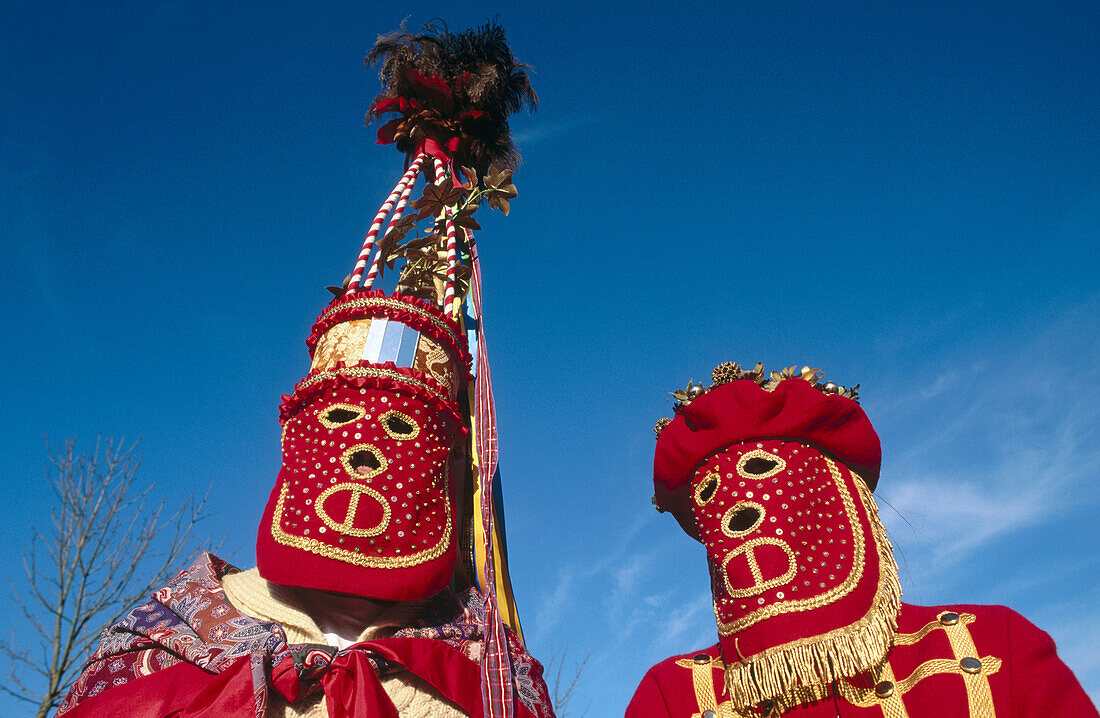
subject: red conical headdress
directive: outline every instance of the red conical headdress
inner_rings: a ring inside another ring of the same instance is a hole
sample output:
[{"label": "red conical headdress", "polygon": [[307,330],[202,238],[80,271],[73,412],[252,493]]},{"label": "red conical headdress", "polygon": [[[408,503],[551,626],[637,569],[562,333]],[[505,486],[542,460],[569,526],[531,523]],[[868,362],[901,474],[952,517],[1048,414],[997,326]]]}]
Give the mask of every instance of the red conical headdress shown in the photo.
[{"label": "red conical headdress", "polygon": [[[501,29],[491,23],[478,30],[455,34],[429,27],[420,36],[402,32],[380,38],[366,61],[381,61],[384,90],[372,104],[369,118],[400,113],[379,130],[379,143],[394,142],[407,157],[406,170],[372,221],[351,274],[316,322],[308,342],[312,363],[310,372],[282,402],[283,465],[260,526],[256,555],[261,575],[272,582],[384,599],[409,600],[430,595],[452,581],[475,583],[484,596],[486,649],[481,659],[486,716],[512,715],[512,681],[504,624],[520,631],[507,571],[496,479],[496,430],[480,298],[480,270],[471,230],[480,228],[472,216],[482,201],[506,213],[516,192],[510,178],[518,157],[508,131],[507,114],[536,101],[523,66],[512,57]],[[388,269],[399,269],[395,290],[389,293],[374,288]],[[430,178],[420,198],[409,202],[420,175]]]}]

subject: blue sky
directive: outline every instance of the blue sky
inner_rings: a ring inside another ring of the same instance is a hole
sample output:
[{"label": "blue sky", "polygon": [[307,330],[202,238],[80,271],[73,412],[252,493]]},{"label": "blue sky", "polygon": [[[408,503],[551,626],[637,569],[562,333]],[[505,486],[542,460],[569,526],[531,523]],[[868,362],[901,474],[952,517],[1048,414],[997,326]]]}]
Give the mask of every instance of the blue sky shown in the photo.
[{"label": "blue sky", "polygon": [[[1100,561],[1097,557],[1100,459],[1094,428],[1100,418],[1100,185],[1098,8],[1094,3],[704,3],[680,9],[657,3],[462,4],[290,3],[19,3],[8,4],[0,32],[0,307],[4,346],[0,500],[8,509],[0,550],[4,574],[19,576],[18,551],[50,508],[42,435],[143,437],[144,477],[169,499],[202,490],[211,479],[226,559],[252,566],[255,527],[279,466],[277,403],[309,367],[303,342],[332,285],[349,272],[365,228],[402,169],[396,150],[377,146],[362,117],[379,85],[361,59],[377,34],[440,16],[458,30],[499,14],[517,56],[533,66],[542,108],[512,121],[524,158],[511,217],[482,217],[486,316],[499,414],[512,572],[529,645],[538,657],[590,655],[576,704],[595,716],[620,714],[646,667],[665,657],[715,642],[703,551],[649,506],[653,421],[671,412],[666,394],[723,362],[818,366],[841,384],[861,383],[864,406],[882,437],[885,459],[878,495],[902,565],[906,601],[1008,603],[1051,633],[1095,700],[1100,697]],[[25,628],[9,610],[3,625],[19,640]],[[18,711],[0,696],[0,714]]]}]

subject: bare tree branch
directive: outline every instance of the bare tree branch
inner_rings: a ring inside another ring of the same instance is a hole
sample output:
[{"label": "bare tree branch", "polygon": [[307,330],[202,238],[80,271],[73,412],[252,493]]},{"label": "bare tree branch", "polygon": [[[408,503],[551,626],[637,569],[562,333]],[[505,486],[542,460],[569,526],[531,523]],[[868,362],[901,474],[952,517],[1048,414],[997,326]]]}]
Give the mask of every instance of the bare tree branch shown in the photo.
[{"label": "bare tree branch", "polygon": [[42,659],[33,660],[29,649],[0,643],[0,653],[9,663],[10,686],[0,685],[3,692],[38,706],[37,718],[44,718],[58,705],[102,631],[121,618],[132,605],[143,601],[170,576],[176,565],[194,547],[194,527],[208,516],[206,505],[209,488],[201,498],[188,497],[178,510],[169,512],[164,501],[150,508],[153,485],[136,480],[142,458],[137,443],[100,437],[87,450],[77,451],[75,439],[66,439],[60,447],[47,446],[46,476],[58,503],[50,518],[49,532],[34,530],[24,555],[25,586],[10,584],[12,599],[39,637]]},{"label": "bare tree branch", "polygon": [[[566,666],[567,650],[553,653],[551,660],[546,664],[545,671],[546,676],[553,672],[554,678],[549,687],[556,718],[569,718],[572,714],[571,700],[575,697],[590,655],[586,653],[580,661],[573,664],[570,672],[566,673]],[[578,718],[584,718],[591,703],[582,709]]]}]

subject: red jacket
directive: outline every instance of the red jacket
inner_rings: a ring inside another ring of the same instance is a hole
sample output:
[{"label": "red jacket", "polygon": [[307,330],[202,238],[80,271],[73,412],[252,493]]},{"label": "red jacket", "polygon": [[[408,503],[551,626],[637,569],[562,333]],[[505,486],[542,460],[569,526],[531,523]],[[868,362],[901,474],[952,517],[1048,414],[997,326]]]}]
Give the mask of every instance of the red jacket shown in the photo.
[{"label": "red jacket", "polygon": [[[895,646],[875,687],[842,681],[839,697],[799,706],[783,714],[796,718],[821,718],[877,716],[892,718],[931,716],[938,718],[980,717],[984,718],[1097,717],[1097,711],[1068,667],[1058,657],[1051,637],[1008,607],[970,605],[925,607],[903,604]],[[626,710],[626,718],[734,718],[738,716],[763,715],[764,711],[736,712],[726,696],[721,655],[717,645],[704,650],[670,658],[649,669]]]}]

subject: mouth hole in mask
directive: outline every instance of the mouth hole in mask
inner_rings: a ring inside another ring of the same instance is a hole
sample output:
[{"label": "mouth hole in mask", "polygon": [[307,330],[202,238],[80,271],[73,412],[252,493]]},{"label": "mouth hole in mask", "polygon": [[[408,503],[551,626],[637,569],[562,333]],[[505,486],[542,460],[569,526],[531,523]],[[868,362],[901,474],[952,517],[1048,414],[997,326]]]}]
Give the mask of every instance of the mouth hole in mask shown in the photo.
[{"label": "mouth hole in mask", "polygon": [[351,448],[344,456],[343,463],[347,471],[354,476],[365,478],[373,477],[384,471],[387,466],[388,462],[378,449],[369,445],[362,445]]},{"label": "mouth hole in mask", "polygon": [[696,488],[695,493],[695,498],[696,502],[700,507],[706,504],[713,498],[716,493],[720,483],[720,477],[718,473],[711,472],[706,475]]},{"label": "mouth hole in mask", "polygon": [[355,473],[369,473],[377,470],[381,467],[381,463],[375,455],[368,451],[360,450],[351,455],[350,462]]},{"label": "mouth hole in mask", "polygon": [[726,512],[722,522],[722,531],[728,536],[736,538],[746,535],[758,527],[763,520],[765,515],[764,507],[754,502],[738,502]]}]

